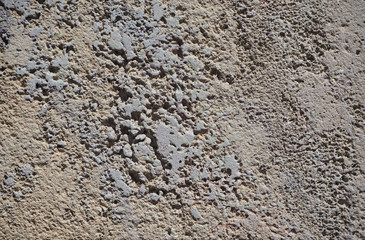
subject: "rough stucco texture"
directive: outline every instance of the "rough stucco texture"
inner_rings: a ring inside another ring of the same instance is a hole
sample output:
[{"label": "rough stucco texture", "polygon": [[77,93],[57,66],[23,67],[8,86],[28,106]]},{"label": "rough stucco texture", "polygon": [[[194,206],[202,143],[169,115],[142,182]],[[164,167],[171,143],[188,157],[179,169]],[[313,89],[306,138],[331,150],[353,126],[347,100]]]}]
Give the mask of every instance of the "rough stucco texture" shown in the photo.
[{"label": "rough stucco texture", "polygon": [[365,239],[365,29],[365,1],[361,0],[285,0],[215,0],[137,1],[125,0],[0,0],[0,239],[357,239]]}]

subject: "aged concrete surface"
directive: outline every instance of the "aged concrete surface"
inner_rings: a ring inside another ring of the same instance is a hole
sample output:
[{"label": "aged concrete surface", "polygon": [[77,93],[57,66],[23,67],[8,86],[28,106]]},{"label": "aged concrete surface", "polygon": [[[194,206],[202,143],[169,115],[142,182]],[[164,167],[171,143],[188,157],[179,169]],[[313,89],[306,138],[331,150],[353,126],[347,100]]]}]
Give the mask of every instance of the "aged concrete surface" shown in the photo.
[{"label": "aged concrete surface", "polygon": [[1,239],[365,239],[365,81],[365,0],[303,0],[299,1],[249,0],[186,0],[166,1],[124,0],[88,1],[66,0],[0,0],[0,233]]}]

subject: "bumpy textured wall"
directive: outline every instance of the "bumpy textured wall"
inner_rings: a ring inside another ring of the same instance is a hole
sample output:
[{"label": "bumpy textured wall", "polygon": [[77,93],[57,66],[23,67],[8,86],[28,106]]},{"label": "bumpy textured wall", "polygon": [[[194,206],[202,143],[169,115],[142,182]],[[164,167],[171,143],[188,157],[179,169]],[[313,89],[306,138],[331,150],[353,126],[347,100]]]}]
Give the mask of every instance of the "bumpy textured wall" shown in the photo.
[{"label": "bumpy textured wall", "polygon": [[0,239],[365,239],[365,233],[365,21],[365,1],[275,0],[178,0],[174,1],[114,0],[0,0]]}]

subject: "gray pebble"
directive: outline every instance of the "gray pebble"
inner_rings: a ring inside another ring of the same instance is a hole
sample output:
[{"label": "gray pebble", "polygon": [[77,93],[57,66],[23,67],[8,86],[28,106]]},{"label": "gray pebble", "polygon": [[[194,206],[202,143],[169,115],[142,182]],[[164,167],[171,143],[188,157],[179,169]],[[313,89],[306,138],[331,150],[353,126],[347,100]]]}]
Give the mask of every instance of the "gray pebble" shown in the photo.
[{"label": "gray pebble", "polygon": [[63,148],[67,145],[65,141],[60,141],[57,143],[57,147],[59,148]]},{"label": "gray pebble", "polygon": [[198,220],[201,219],[201,215],[199,211],[194,207],[192,208],[191,208],[190,212],[192,216],[194,219],[194,220]]},{"label": "gray pebble", "polygon": [[21,199],[24,195],[20,192],[17,192],[15,191],[14,190],[13,195],[16,200],[20,200],[20,197]]},{"label": "gray pebble", "polygon": [[160,200],[160,196],[159,195],[155,193],[152,193],[148,195],[148,200],[153,203],[155,204]]},{"label": "gray pebble", "polygon": [[123,152],[124,156],[128,157],[132,157],[133,156],[133,152],[130,145],[128,144],[126,144],[123,148]]},{"label": "gray pebble", "polygon": [[8,177],[8,178],[4,180],[5,185],[10,186],[12,186],[15,182],[14,178],[12,177]]},{"label": "gray pebble", "polygon": [[21,169],[20,169],[23,174],[27,177],[29,177],[32,173],[32,166],[29,164],[24,165]]}]

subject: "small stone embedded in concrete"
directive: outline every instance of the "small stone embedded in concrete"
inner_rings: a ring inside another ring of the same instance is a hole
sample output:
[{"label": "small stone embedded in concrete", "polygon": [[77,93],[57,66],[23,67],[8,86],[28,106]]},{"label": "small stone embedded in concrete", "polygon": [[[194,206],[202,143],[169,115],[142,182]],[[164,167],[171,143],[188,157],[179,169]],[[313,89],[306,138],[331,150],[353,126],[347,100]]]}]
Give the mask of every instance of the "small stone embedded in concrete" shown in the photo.
[{"label": "small stone embedded in concrete", "polygon": [[133,152],[131,146],[128,144],[126,144],[123,148],[123,152],[124,156],[128,157],[132,157],[133,156]]},{"label": "small stone embedded in concrete", "polygon": [[153,9],[154,19],[158,21],[163,17],[164,13],[164,9],[157,0],[153,0]]},{"label": "small stone embedded in concrete", "polygon": [[107,139],[112,142],[115,142],[116,141],[118,137],[115,132],[114,129],[110,128],[108,128],[106,135],[107,135]]},{"label": "small stone embedded in concrete", "polygon": [[14,191],[13,194],[14,198],[19,201],[23,196],[24,198],[24,195],[20,192]]},{"label": "small stone embedded in concrete", "polygon": [[152,193],[148,195],[148,200],[153,203],[155,204],[160,200],[160,196],[159,195],[155,193]]},{"label": "small stone embedded in concrete", "polygon": [[57,143],[57,147],[59,148],[63,148],[67,146],[65,145],[67,145],[65,141],[60,141]]},{"label": "small stone embedded in concrete", "polygon": [[193,220],[197,220],[201,219],[201,215],[199,211],[194,207],[192,208],[191,208],[190,212],[191,216],[195,219]]},{"label": "small stone embedded in concrete", "polygon": [[132,193],[133,189],[127,185],[123,179],[121,172],[117,170],[110,170],[110,175],[111,177],[114,181],[115,187],[116,187],[122,191],[122,195],[125,196],[130,196]]},{"label": "small stone embedded in concrete", "polygon": [[113,50],[122,50],[123,47],[122,42],[122,38],[120,32],[117,28],[113,28],[113,31],[111,32],[110,39],[108,41],[108,46]]},{"label": "small stone embedded in concrete", "polygon": [[4,184],[8,186],[12,186],[15,182],[14,178],[10,176],[4,180]]},{"label": "small stone embedded in concrete", "polygon": [[225,166],[225,168],[229,169],[231,172],[230,176],[230,180],[231,180],[235,178],[240,176],[239,165],[234,155],[229,155],[224,158]]},{"label": "small stone embedded in concrete", "polygon": [[130,60],[134,58],[135,56],[132,46],[132,40],[127,34],[123,33],[122,36],[122,42],[124,47],[126,51],[126,54],[127,60]]},{"label": "small stone embedded in concrete", "polygon": [[27,177],[30,177],[32,175],[33,169],[32,171],[32,166],[30,164],[26,164],[20,169],[23,174]]}]

